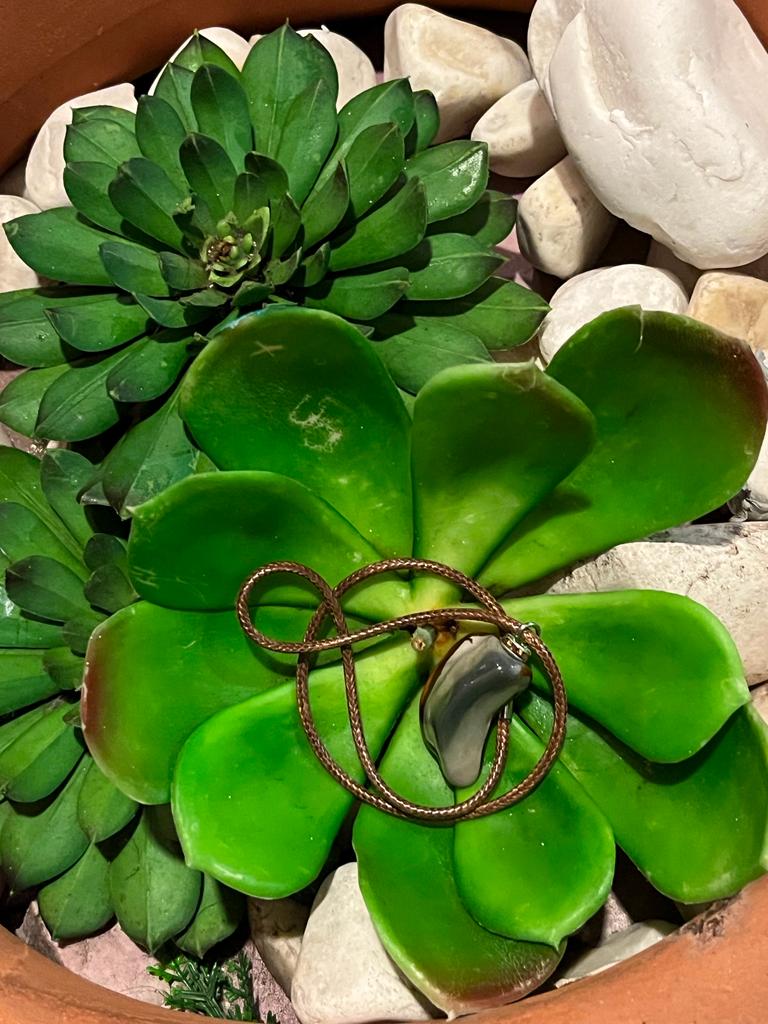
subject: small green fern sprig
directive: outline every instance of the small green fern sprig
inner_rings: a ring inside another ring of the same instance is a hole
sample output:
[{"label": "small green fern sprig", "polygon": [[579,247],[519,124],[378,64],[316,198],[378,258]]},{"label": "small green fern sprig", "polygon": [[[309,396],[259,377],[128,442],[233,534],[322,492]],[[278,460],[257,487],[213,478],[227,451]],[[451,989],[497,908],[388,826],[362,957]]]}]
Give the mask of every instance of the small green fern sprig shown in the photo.
[{"label": "small green fern sprig", "polygon": [[[239,955],[229,961],[206,964],[199,960],[182,955],[175,958],[166,965],[149,966],[148,973],[168,984],[169,990],[164,996],[164,1005],[170,1008],[204,1015],[212,1018],[245,1021],[262,1021],[257,1000],[254,996],[250,960],[242,951]],[[262,1024],[280,1024],[272,1013],[268,1013]]]},{"label": "small green fern sprig", "polygon": [[109,503],[123,515],[191,470],[194,458],[173,408],[178,382],[207,339],[242,313],[276,302],[314,306],[346,317],[369,335],[399,387],[414,394],[431,375],[448,365],[490,360],[489,350],[523,343],[534,333],[547,308],[541,299],[517,284],[492,277],[503,260],[492,248],[512,229],[517,205],[511,197],[489,190],[486,146],[464,139],[431,146],[440,122],[432,94],[412,91],[406,80],[385,82],[355,97],[337,113],[337,73],[330,55],[312,36],[301,37],[286,25],[255,43],[241,73],[220,48],[197,35],[163,72],[153,95],[140,97],[137,114],[107,106],[76,109],[65,138],[65,187],[73,205],[19,218],[5,225],[10,242],[22,260],[59,285],[0,297],[0,354],[29,369],[0,395],[0,420],[27,436],[73,442],[129,430],[128,438],[104,464],[104,487],[89,494],[90,500]]}]

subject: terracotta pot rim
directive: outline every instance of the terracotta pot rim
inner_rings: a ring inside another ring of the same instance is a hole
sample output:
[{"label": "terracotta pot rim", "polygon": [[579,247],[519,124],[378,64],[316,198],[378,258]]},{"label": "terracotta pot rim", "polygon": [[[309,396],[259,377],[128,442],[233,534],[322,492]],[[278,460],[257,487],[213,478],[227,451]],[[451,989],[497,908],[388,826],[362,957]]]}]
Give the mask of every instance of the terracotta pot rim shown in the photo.
[{"label": "terracotta pot rim", "polygon": [[[7,28],[0,78],[0,173],[20,156],[33,134],[51,110],[70,97],[119,80],[132,80],[157,65],[193,27],[215,21],[236,28],[267,29],[287,18],[308,23],[339,17],[384,14],[396,4],[390,0],[271,0],[268,10],[254,11],[250,0],[220,0],[213,15],[201,0],[86,0],[63,11],[60,0],[29,0],[20,19],[17,0],[0,0],[0,22]],[[554,992],[532,996],[522,1002],[477,1014],[475,1019],[486,1024],[702,1024],[765,1024],[768,996],[768,875],[751,884],[739,895],[712,908],[668,938],[617,967]],[[170,1024],[179,1014],[121,996],[81,978],[47,959],[0,927],[0,1024],[38,1024],[41,1020],[67,1024],[105,1024],[119,1021],[140,1024]],[[433,6],[490,9],[500,12],[529,10],[534,0],[441,0]],[[765,42],[768,38],[768,7],[763,0],[738,0]]]}]

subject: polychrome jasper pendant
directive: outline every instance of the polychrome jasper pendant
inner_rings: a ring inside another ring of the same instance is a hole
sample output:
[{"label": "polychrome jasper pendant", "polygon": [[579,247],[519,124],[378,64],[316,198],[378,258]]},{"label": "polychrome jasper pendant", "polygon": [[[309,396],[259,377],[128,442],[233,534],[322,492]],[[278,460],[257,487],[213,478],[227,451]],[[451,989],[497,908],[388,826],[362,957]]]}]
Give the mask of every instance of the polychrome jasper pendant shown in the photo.
[{"label": "polychrome jasper pendant", "polygon": [[420,706],[422,735],[427,746],[436,758],[447,782],[456,789],[472,785],[480,775],[485,744],[494,718],[499,711],[530,684],[531,670],[522,657],[505,644],[499,636],[492,634],[468,635],[455,644],[430,675],[423,692]]}]

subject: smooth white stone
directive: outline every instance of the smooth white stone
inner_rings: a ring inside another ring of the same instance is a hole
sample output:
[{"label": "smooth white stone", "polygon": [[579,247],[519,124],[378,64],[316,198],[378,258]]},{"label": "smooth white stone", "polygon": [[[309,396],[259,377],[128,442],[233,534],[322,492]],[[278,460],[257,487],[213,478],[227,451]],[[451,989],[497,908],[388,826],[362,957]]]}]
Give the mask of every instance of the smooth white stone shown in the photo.
[{"label": "smooth white stone", "polygon": [[542,271],[564,279],[572,277],[591,267],[605,247],[616,224],[616,219],[602,205],[589,188],[570,157],[566,157],[531,185],[520,199],[517,218],[517,235],[522,255],[535,267]]},{"label": "smooth white stone", "polygon": [[344,36],[322,27],[300,30],[299,35],[311,35],[326,48],[335,63],[338,74],[339,86],[337,109],[341,109],[353,97],[377,84],[376,72],[370,59],[356,44]]},{"label": "smooth white stone", "polygon": [[747,681],[755,684],[768,678],[768,587],[768,522],[749,522],[682,526],[655,535],[647,540],[620,545],[575,569],[552,586],[548,592],[555,594],[590,592],[623,589],[654,589],[684,595],[705,606],[722,621],[731,634],[742,659]]},{"label": "smooth white stone", "polygon": [[434,93],[440,112],[441,123],[437,142],[468,135],[477,120],[500,98],[531,76],[530,64],[522,48],[512,41],[479,27],[416,4],[406,3],[396,8],[386,20],[385,31],[384,80],[408,76],[414,90],[428,89]]},{"label": "smooth white stone", "polygon": [[527,39],[527,50],[533,73],[550,106],[552,102],[549,85],[549,66],[558,44],[565,30],[572,20],[583,8],[586,0],[537,0],[530,15]]},{"label": "smooth white stone", "polygon": [[557,290],[550,301],[551,308],[540,329],[539,342],[542,355],[548,362],[577,330],[604,312],[624,306],[639,305],[646,310],[660,310],[680,314],[685,313],[688,303],[687,294],[679,280],[667,272],[636,264],[627,264],[588,271],[569,280]]},{"label": "smooth white stone", "polygon": [[582,978],[597,974],[651,947],[676,930],[675,926],[667,922],[659,921],[648,921],[632,925],[624,931],[613,934],[604,944],[578,957],[572,962],[567,971],[555,984],[556,989]]},{"label": "smooth white stone", "polygon": [[412,989],[388,956],[375,930],[360,890],[356,862],[339,867],[321,886],[310,915],[293,981],[291,997],[294,1008],[302,1024],[363,1024],[370,1021],[402,1021],[427,1020],[431,1017],[426,1000]]},{"label": "smooth white stone", "polygon": [[251,937],[264,963],[283,990],[289,993],[299,956],[303,935],[309,912],[307,907],[292,899],[280,899],[274,900],[251,898],[248,902],[248,914]]},{"label": "smooth white stone", "polygon": [[550,64],[549,82],[556,115],[566,146],[597,196],[609,210],[671,248],[683,260],[703,269],[739,266],[768,253],[768,55],[733,0],[590,0],[566,28]]},{"label": "smooth white stone", "polygon": [[[13,249],[4,232],[0,226],[0,293],[21,289],[36,287],[40,282],[37,274],[23,262]],[[21,216],[39,212],[39,208],[28,200],[12,195],[0,195],[0,225]]]},{"label": "smooth white stone", "polygon": [[71,205],[63,184],[63,175],[65,164],[63,150],[66,127],[72,122],[72,109],[100,105],[111,105],[135,112],[137,105],[133,84],[123,83],[76,97],[56,108],[49,116],[38,133],[31,147],[25,171],[25,196],[41,210]]},{"label": "smooth white stone", "polygon": [[536,81],[532,79],[520,84],[495,103],[479,120],[472,132],[472,140],[487,142],[489,149],[490,170],[507,177],[530,177],[542,174],[567,155],[565,147],[548,104]]},{"label": "smooth white stone", "polygon": [[[241,70],[253,43],[261,36],[254,36],[249,40],[227,28],[219,26],[211,26],[198,30],[198,34],[205,37],[216,45],[226,53],[237,67]],[[171,63],[179,53],[183,50],[194,36],[189,36],[182,42],[165,63]],[[149,88],[148,93],[153,94],[163,70],[162,68]]]},{"label": "smooth white stone", "polygon": [[755,352],[768,350],[768,282],[742,274],[717,271],[705,273],[700,277],[693,292],[688,309],[689,316],[732,336],[746,341]]}]

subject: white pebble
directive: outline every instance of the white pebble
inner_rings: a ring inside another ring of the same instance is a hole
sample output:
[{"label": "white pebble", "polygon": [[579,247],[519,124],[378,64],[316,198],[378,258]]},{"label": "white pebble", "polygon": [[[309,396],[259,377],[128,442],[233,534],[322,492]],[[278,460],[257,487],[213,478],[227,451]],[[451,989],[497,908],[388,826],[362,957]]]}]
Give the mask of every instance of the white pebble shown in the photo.
[{"label": "white pebble", "polygon": [[693,292],[688,310],[688,315],[725,333],[748,342],[755,351],[768,350],[768,282],[745,275],[719,271],[705,273],[699,279]]},{"label": "white pebble", "polygon": [[337,109],[341,109],[351,98],[376,85],[377,79],[373,64],[366,54],[354,43],[344,36],[322,27],[300,30],[299,35],[311,35],[326,48],[333,59],[338,72],[339,88],[337,103]]},{"label": "white pebble", "polygon": [[428,89],[434,93],[440,112],[441,124],[437,142],[467,135],[480,117],[500,98],[531,76],[530,64],[523,50],[515,43],[477,26],[448,16],[418,4],[406,3],[396,8],[386,20],[385,31],[384,80],[408,76],[414,90]]},{"label": "white pebble", "polygon": [[375,930],[359,889],[357,863],[349,863],[339,868],[325,880],[318,893],[309,918],[292,986],[291,997],[295,1011],[302,1024],[362,1024],[373,1021],[399,1021],[428,1020],[432,1016],[425,1008],[426,1000],[415,992],[388,956]]},{"label": "white pebble", "polygon": [[[225,52],[237,67],[241,69],[255,40],[260,37],[254,36],[251,40],[247,40],[237,33],[227,28],[218,26],[212,26],[198,30],[198,34],[212,42]],[[190,36],[181,43],[165,63],[171,63],[175,58],[187,45],[194,36]],[[147,92],[153,95],[162,72],[162,68]]]},{"label": "white pebble", "polygon": [[755,684],[768,678],[768,586],[768,523],[750,522],[683,526],[657,534],[647,540],[620,545],[578,567],[551,587],[550,593],[575,593],[622,589],[655,589],[687,596],[705,606],[719,618],[730,632],[741,656],[747,681]]},{"label": "white pebble", "polygon": [[551,98],[549,86],[549,66],[561,37],[573,18],[583,9],[585,0],[537,0],[529,18],[527,41],[527,50],[533,73],[548,102],[551,106]]},{"label": "white pebble", "polygon": [[100,105],[111,105],[135,112],[137,105],[133,84],[123,83],[83,95],[67,101],[52,112],[39,131],[31,147],[25,173],[25,197],[31,200],[40,210],[71,205],[63,184],[65,162],[63,150],[66,127],[72,122],[72,109]]},{"label": "white pebble", "polygon": [[250,898],[248,902],[248,914],[251,937],[263,962],[283,990],[289,994],[299,955],[304,931],[308,916],[308,909],[294,899],[278,899],[274,900]]},{"label": "white pebble", "polygon": [[548,363],[576,331],[604,312],[624,306],[638,305],[647,310],[660,310],[680,314],[686,311],[688,297],[680,281],[671,274],[642,265],[626,264],[588,271],[569,280],[557,290],[550,301],[551,308],[540,329],[539,342],[542,355]]},{"label": "white pebble", "polygon": [[582,978],[597,974],[651,947],[676,930],[674,925],[661,921],[648,921],[632,925],[624,931],[613,934],[604,944],[577,957],[555,984],[556,989]]},{"label": "white pebble", "polygon": [[532,79],[520,84],[495,103],[479,120],[472,132],[472,140],[487,142],[489,149],[489,163],[492,171],[508,177],[528,177],[542,174],[563,158],[566,152],[555,121],[547,102],[536,81]]},{"label": "white pebble", "polygon": [[[0,226],[0,293],[39,286],[40,281],[36,273],[16,254]],[[21,216],[39,212],[38,207],[28,200],[12,195],[0,195],[0,225]]]},{"label": "white pebble", "polygon": [[557,120],[567,147],[597,196],[609,210],[672,249],[678,257],[702,269],[740,266],[768,253],[768,55],[734,2],[724,0],[590,0],[565,29],[549,68],[549,82]]},{"label": "white pebble", "polygon": [[617,221],[602,205],[589,188],[570,157],[566,157],[548,171],[528,188],[519,202],[517,222],[517,234],[521,252],[535,268],[561,278],[570,278],[593,266],[606,245]]}]

